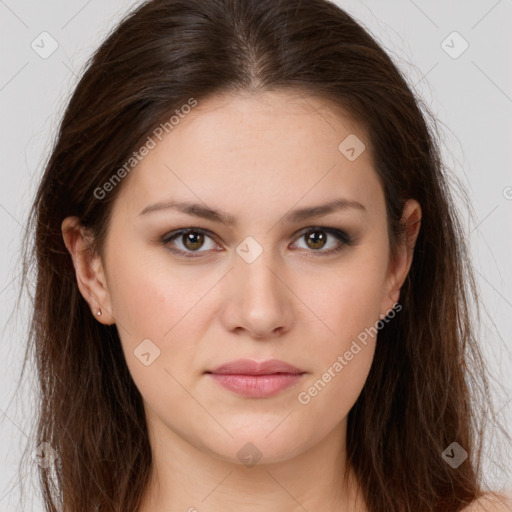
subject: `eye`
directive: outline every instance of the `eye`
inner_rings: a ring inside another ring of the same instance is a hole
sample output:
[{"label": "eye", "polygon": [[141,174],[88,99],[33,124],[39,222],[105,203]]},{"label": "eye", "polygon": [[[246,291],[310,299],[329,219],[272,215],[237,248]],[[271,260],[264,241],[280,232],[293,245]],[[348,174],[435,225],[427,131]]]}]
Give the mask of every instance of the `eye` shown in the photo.
[{"label": "eye", "polygon": [[[166,246],[171,253],[186,257],[200,257],[200,254],[193,254],[215,250],[216,245],[208,231],[198,228],[185,228],[169,233],[161,239],[161,243]],[[314,256],[327,255],[339,252],[347,245],[351,245],[352,240],[348,234],[335,228],[319,227],[310,227],[299,236],[298,240],[305,240],[306,245],[305,249],[311,249],[307,252],[312,252]],[[339,242],[327,250],[323,250],[328,244],[328,239],[332,237]],[[210,240],[210,244],[205,246],[205,240]]]},{"label": "eye", "polygon": [[[343,231],[337,229],[318,226],[309,228],[299,236],[298,240],[304,240],[306,245],[306,249],[312,249],[308,252],[318,253],[313,256],[327,255],[339,252],[347,245],[351,245],[352,241],[349,235]],[[323,250],[328,244],[328,239],[331,237],[337,239],[339,242],[327,250]]]},{"label": "eye", "polygon": [[[214,247],[207,247],[205,251],[197,250],[203,246],[205,239],[208,238],[213,241],[206,231],[198,228],[190,228],[188,229],[183,229],[167,234],[162,240],[162,244],[167,246],[167,247],[170,252],[188,257],[197,257],[196,255],[190,253],[205,252],[214,249]],[[172,246],[170,242],[177,243],[178,248]]]}]

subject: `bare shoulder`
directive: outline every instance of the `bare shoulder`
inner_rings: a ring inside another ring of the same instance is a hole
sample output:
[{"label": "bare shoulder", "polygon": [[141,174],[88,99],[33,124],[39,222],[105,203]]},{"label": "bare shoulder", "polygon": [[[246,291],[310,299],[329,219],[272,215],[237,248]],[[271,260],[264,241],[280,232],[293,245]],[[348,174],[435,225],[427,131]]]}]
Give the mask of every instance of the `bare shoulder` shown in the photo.
[{"label": "bare shoulder", "polygon": [[464,512],[512,512],[512,494],[500,494],[499,495],[487,494],[483,496],[468,507],[464,509]]}]

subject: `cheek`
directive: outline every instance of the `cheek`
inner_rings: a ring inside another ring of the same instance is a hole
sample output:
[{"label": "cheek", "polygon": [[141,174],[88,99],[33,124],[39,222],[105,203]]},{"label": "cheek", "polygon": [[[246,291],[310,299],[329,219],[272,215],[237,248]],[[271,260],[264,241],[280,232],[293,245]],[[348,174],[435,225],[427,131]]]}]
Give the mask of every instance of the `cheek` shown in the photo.
[{"label": "cheek", "polygon": [[118,262],[110,280],[112,288],[111,295],[114,314],[126,362],[132,377],[142,395],[151,402],[156,398],[163,399],[168,403],[186,403],[187,395],[177,383],[185,380],[183,376],[190,368],[194,368],[194,360],[196,353],[194,341],[198,335],[194,330],[199,328],[198,323],[194,322],[195,306],[206,291],[205,287],[191,284],[172,272],[155,266],[151,269],[147,259],[144,265],[137,265],[137,257],[132,259]]},{"label": "cheek", "polygon": [[320,430],[320,437],[324,436],[345,418],[357,400],[365,384],[373,359],[375,343],[370,341],[365,344],[357,341],[332,353],[320,371],[311,376],[297,392],[296,400],[300,411],[300,416],[305,424],[302,426],[306,429],[313,424],[316,430]]},{"label": "cheek", "polygon": [[[121,258],[114,254],[110,263],[109,284],[112,307],[127,363],[134,379],[143,390],[149,377],[154,381],[156,373],[167,382],[170,375],[163,373],[165,369],[171,371],[179,380],[188,369],[197,367],[197,341],[203,337],[204,326],[207,321],[204,306],[208,301],[202,301],[220,276],[210,274],[203,275],[191,268],[187,270],[182,267],[172,266],[163,257],[153,258],[146,253],[137,254],[133,249],[129,257]],[[151,361],[149,366],[144,366],[144,358],[140,355],[149,353],[145,362]]]},{"label": "cheek", "polygon": [[116,320],[125,334],[137,338],[144,337],[162,341],[177,324],[183,320],[187,321],[187,311],[193,312],[193,306],[199,300],[203,287],[200,279],[192,280],[185,277],[182,269],[168,265],[164,257],[152,258],[144,251],[136,252],[132,250],[130,256],[122,258],[114,255],[110,263],[109,284],[113,310]]},{"label": "cheek", "polygon": [[135,336],[154,337],[160,337],[164,328],[164,318],[169,328],[173,318],[173,308],[169,308],[167,295],[162,295],[162,290],[166,288],[166,283],[160,280],[148,269],[140,269],[128,262],[124,262],[117,266],[111,281],[111,293],[112,307],[116,321],[120,330]]},{"label": "cheek", "polygon": [[301,417],[305,423],[304,428],[313,423],[326,434],[345,418],[357,400],[366,382],[374,358],[376,340],[371,334],[370,330],[362,331],[359,336],[352,337],[343,325],[339,330],[336,336],[331,336],[334,341],[329,342],[330,338],[325,337],[317,343],[314,350],[316,365],[316,369],[297,391],[295,399],[301,411]]},{"label": "cheek", "polygon": [[360,258],[358,262],[346,266],[331,274],[329,280],[318,281],[315,294],[309,288],[307,304],[321,321],[320,328],[323,334],[311,338],[317,364],[314,374],[304,384],[298,392],[297,400],[311,418],[325,418],[324,429],[330,429],[347,414],[357,399],[366,381],[374,355],[382,292],[384,266],[378,258]]},{"label": "cheek", "polygon": [[322,322],[325,328],[323,339],[332,339],[334,343],[328,343],[327,346],[336,346],[340,348],[367,328],[375,324],[379,317],[385,280],[384,263],[378,258],[369,256],[365,258],[358,255],[327,273],[319,274],[314,282],[308,279],[301,291],[301,296],[307,298],[306,303]]}]

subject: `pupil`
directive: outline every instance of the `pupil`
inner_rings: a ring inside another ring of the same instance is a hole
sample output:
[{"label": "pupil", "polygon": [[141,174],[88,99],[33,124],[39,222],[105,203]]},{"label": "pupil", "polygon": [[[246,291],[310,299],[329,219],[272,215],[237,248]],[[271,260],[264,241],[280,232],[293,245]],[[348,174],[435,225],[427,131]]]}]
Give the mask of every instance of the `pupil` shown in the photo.
[{"label": "pupil", "polygon": [[313,243],[313,248],[317,249],[322,248],[325,242],[325,236],[322,232],[318,231],[317,232],[313,232],[308,235],[308,243],[311,242]]},{"label": "pupil", "polygon": [[199,248],[202,244],[204,235],[200,233],[194,232],[193,232],[183,235],[185,238],[184,246],[191,250]]}]

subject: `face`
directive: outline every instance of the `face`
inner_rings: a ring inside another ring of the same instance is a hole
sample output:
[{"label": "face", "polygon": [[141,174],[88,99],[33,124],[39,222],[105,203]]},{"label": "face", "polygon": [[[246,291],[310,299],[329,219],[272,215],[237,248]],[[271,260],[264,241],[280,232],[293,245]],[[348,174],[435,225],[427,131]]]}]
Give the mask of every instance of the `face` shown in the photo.
[{"label": "face", "polygon": [[[249,442],[257,448],[262,462],[285,460],[302,453],[343,427],[348,413],[363,388],[374,356],[376,323],[393,308],[411,262],[407,250],[390,258],[384,193],[372,163],[365,132],[338,109],[317,98],[286,92],[268,92],[251,96],[219,96],[200,103],[148,153],[126,179],[114,206],[102,259],[96,261],[84,293],[93,308],[102,307],[101,322],[116,323],[129,370],[143,398],[149,427],[165,431],[173,438],[222,459],[241,463],[239,450]],[[227,377],[207,373],[239,358],[259,362],[276,359],[297,367],[299,375]],[[407,212],[416,206],[409,201]]]}]

